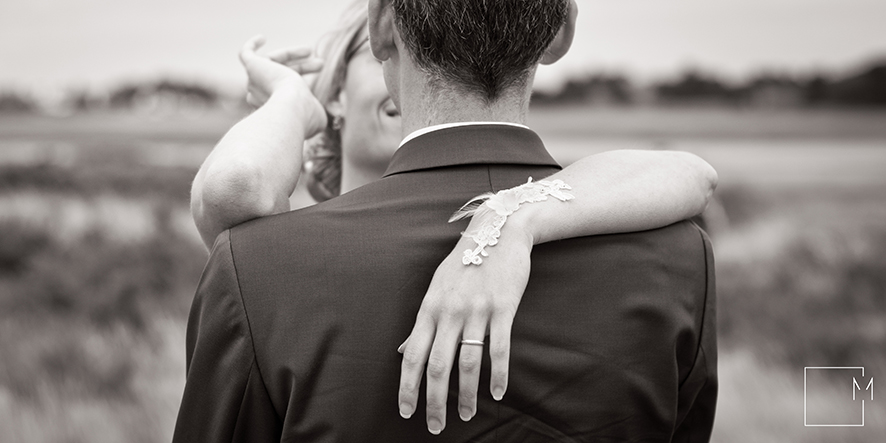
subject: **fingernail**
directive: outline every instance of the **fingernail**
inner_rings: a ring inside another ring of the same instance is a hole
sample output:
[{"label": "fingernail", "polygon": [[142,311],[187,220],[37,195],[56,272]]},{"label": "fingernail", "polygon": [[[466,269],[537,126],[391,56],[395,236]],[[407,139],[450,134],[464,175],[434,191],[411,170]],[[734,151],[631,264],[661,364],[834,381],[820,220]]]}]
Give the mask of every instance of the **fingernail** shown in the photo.
[{"label": "fingernail", "polygon": [[503,398],[504,392],[503,388],[497,387],[492,390],[492,394],[493,398],[497,401],[499,401]]},{"label": "fingernail", "polygon": [[411,408],[409,404],[405,403],[400,403],[399,408],[399,412],[401,416],[405,419],[410,419],[413,414],[412,408]]},{"label": "fingernail", "polygon": [[459,415],[462,421],[468,422],[472,417],[472,411],[468,408],[459,408]]},{"label": "fingernail", "polygon": [[405,341],[397,348],[398,353],[402,354],[404,352],[408,339]]},{"label": "fingernail", "polygon": [[431,434],[435,435],[439,435],[442,431],[442,425],[438,420],[434,419],[430,419],[428,422],[428,429]]}]

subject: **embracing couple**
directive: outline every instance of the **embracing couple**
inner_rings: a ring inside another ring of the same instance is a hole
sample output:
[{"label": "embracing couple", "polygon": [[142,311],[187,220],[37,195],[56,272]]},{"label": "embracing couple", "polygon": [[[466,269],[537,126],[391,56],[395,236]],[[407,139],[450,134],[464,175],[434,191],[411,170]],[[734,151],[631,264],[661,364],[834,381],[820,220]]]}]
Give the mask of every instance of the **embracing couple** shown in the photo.
[{"label": "embracing couple", "polygon": [[[571,44],[577,12],[575,0],[370,0],[355,2],[318,50],[288,49],[260,56],[261,39],[250,40],[240,54],[250,79],[248,100],[258,109],[227,132],[200,169],[192,190],[192,213],[211,253],[189,314],[187,337],[187,379],[173,441],[400,442],[707,441],[710,437],[717,395],[714,271],[711,245],[704,231],[685,219],[701,213],[716,183],[716,172],[692,154],[662,151],[613,151],[587,157],[562,170],[525,122],[536,67],[563,57]],[[290,212],[289,198],[301,175],[320,204]]]}]

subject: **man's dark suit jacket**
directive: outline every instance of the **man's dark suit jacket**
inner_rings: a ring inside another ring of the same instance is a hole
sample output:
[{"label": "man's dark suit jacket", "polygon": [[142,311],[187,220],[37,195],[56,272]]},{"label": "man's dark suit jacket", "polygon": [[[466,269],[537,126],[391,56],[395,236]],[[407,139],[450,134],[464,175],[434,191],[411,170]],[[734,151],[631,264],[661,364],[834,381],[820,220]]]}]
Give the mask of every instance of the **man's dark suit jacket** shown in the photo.
[{"label": "man's dark suit jacket", "polygon": [[689,221],[646,232],[578,238],[535,246],[530,280],[513,325],[509,386],[503,401],[495,402],[489,393],[489,359],[484,360],[477,416],[465,424],[457,416],[457,373],[452,378],[446,428],[439,437],[429,434],[425,423],[423,385],[417,413],[407,421],[398,416],[398,387],[401,359],[396,347],[408,336],[435,269],[452,248],[467,222],[447,224],[449,215],[472,197],[548,176],[560,169],[532,130],[501,125],[476,125],[439,130],[414,138],[399,149],[383,179],[329,201],[305,209],[252,221],[221,234],[215,244],[192,305],[187,332],[187,381],[175,431],[175,442],[360,442],[390,442],[707,441],[711,432],[717,391],[713,260],[706,234]]}]

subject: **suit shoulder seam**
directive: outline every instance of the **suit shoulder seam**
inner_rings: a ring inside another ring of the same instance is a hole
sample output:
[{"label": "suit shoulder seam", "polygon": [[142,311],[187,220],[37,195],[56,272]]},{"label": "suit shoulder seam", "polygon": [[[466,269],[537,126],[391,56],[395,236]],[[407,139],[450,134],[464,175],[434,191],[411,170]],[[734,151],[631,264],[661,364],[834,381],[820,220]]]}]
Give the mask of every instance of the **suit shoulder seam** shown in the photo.
[{"label": "suit shoulder seam", "polygon": [[[233,244],[233,231],[229,229],[228,236],[229,252],[231,256],[231,260],[234,276],[237,286],[237,291],[244,317],[246,321],[247,331],[249,335],[250,346],[252,350],[253,366],[254,364],[259,379],[269,398],[271,398],[266,384],[263,377],[261,368],[257,358],[257,354],[252,327],[245,301],[243,297],[242,285],[240,281],[239,274],[237,267]],[[279,417],[279,410],[277,412]]]},{"label": "suit shoulder seam", "polygon": [[[698,235],[701,241],[702,251],[702,256],[705,264],[704,271],[705,278],[704,281],[704,297],[701,309],[701,314],[698,333],[698,340],[692,365],[694,368],[698,361],[700,354],[703,353],[703,339],[707,302],[708,304],[708,291],[709,275],[708,271],[709,265],[707,257],[708,245],[702,232],[701,228],[694,223],[690,223],[690,227],[694,229]],[[680,387],[689,379],[691,374],[687,374],[687,377],[679,382]]]}]

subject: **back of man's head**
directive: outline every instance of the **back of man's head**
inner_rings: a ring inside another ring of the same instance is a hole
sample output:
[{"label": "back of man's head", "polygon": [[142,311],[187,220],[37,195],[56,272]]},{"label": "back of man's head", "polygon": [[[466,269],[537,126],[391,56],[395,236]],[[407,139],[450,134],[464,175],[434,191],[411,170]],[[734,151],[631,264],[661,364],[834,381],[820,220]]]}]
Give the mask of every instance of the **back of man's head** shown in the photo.
[{"label": "back of man's head", "polygon": [[537,65],[564,23],[568,14],[569,0],[392,0],[391,4],[400,36],[417,66],[434,80],[483,98],[488,102],[494,102],[506,91],[514,87],[525,87],[532,69]]}]

